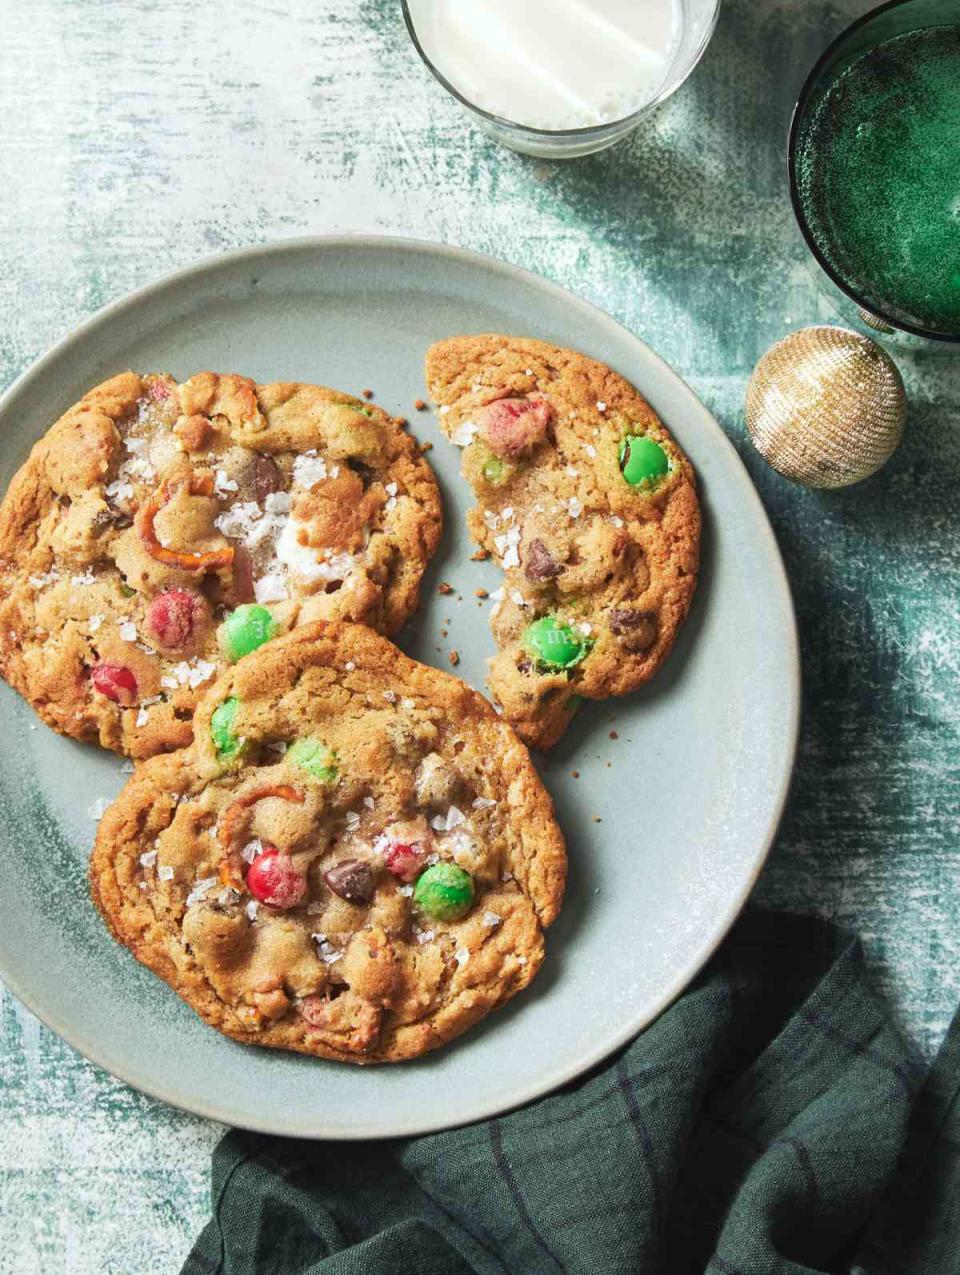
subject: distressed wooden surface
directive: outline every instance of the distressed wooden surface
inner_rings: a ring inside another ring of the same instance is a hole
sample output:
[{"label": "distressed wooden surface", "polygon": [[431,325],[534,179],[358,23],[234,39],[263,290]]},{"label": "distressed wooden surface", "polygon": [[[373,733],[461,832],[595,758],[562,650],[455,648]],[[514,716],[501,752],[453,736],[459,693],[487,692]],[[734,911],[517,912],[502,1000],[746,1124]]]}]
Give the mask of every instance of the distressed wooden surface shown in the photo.
[{"label": "distressed wooden surface", "polygon": [[[832,316],[809,275],[787,199],[782,152],[790,110],[805,69],[832,34],[870,5],[854,0],[726,0],[716,38],[692,80],[631,141],[603,155],[560,167],[501,152],[475,132],[421,68],[404,36],[397,0],[243,0],[164,0],[0,0],[0,191],[0,383],[6,385],[51,343],[99,306],[168,270],[222,249],[296,234],[350,229],[404,233],[472,247],[527,266],[595,301],[648,340],[702,394],[744,456],[770,513],[791,574],[800,618],[806,686],[800,763],[782,835],[755,896],[762,903],[818,912],[858,929],[902,1022],[929,1055],[960,996],[957,733],[958,695],[956,488],[960,470],[960,358],[935,353],[900,359],[911,396],[911,421],[903,448],[881,475],[861,488],[830,496],[792,488],[764,468],[745,441],[742,407],[746,378],[763,349],[793,327]],[[139,1096],[86,1063],[7,997],[2,1001],[0,1073],[0,1275],[173,1272],[207,1213],[209,1153],[220,1129]]]}]

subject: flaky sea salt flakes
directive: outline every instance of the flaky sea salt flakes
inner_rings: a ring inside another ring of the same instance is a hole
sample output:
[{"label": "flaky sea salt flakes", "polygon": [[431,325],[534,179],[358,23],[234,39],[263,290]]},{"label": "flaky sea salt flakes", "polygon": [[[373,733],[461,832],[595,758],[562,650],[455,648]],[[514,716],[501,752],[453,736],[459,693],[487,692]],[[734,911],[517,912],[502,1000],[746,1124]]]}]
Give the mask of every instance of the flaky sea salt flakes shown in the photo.
[{"label": "flaky sea salt flakes", "polygon": [[610,520],[613,526],[619,529],[624,526],[624,520],[620,517],[616,515],[613,515]]},{"label": "flaky sea salt flakes", "polygon": [[337,961],[342,954],[340,950],[332,946],[327,940],[325,934],[313,934],[311,936],[317,945],[319,958],[326,964],[331,964]]},{"label": "flaky sea salt flakes", "polygon": [[356,667],[355,662],[351,660],[346,662],[344,666],[344,670],[349,672],[354,671]]},{"label": "flaky sea salt flakes", "polygon": [[490,600],[496,603],[502,602],[504,595],[504,591],[503,586],[490,593]]},{"label": "flaky sea salt flakes", "polygon": [[398,893],[405,897],[410,897],[413,895],[414,889],[413,885],[408,884],[398,887]]},{"label": "flaky sea salt flakes", "polygon": [[28,577],[28,581],[34,589],[41,589],[59,579],[59,572],[54,568],[45,573]]},{"label": "flaky sea salt flakes", "polygon": [[214,876],[197,880],[185,900],[185,906],[190,907],[204,898],[210,889],[217,885],[219,878]]},{"label": "flaky sea salt flakes", "polygon": [[438,415],[447,415],[451,409],[451,405],[442,405],[438,410]]},{"label": "flaky sea salt flakes", "polygon": [[[477,432],[477,425],[472,421],[468,420],[461,423],[450,435],[451,441],[454,445],[464,448],[471,444]],[[445,409],[441,409],[442,415]]]},{"label": "flaky sea salt flakes", "polygon": [[198,658],[188,661],[182,661],[174,667],[170,674],[161,677],[160,682],[164,688],[171,689],[189,685],[190,689],[195,689],[210,678],[216,672],[216,666],[211,662]]},{"label": "flaky sea salt flakes", "polygon": [[579,631],[585,635],[589,635],[594,631],[592,626],[589,622],[583,621],[578,624]]},{"label": "flaky sea salt flakes", "polygon": [[497,913],[487,910],[482,914],[482,922],[485,927],[491,928],[495,928],[502,924],[502,917]]},{"label": "flaky sea salt flakes", "polygon": [[217,494],[224,495],[239,491],[238,484],[228,476],[224,470],[217,470],[215,476],[215,490]]},{"label": "flaky sea salt flakes", "polygon": [[497,802],[493,799],[487,797],[479,796],[473,800],[472,805],[474,809],[481,810],[493,807],[497,805]]},{"label": "flaky sea salt flakes", "polygon": [[294,463],[293,472],[294,481],[301,486],[308,488],[328,477],[328,471],[324,458],[317,456],[312,456],[305,454],[298,457]]},{"label": "flaky sea salt flakes", "polygon": [[595,458],[597,454],[597,448],[592,444],[585,444],[584,448],[585,452],[590,459]]},{"label": "flaky sea salt flakes", "polygon": [[571,496],[567,503],[567,507],[569,514],[572,519],[577,519],[582,512],[583,507],[577,496]]},{"label": "flaky sea salt flakes", "polygon": [[101,797],[94,801],[89,807],[87,812],[89,817],[95,821],[99,821],[102,817],[110,803],[110,799]]},{"label": "flaky sea salt flakes", "polygon": [[262,853],[263,849],[262,841],[258,838],[254,838],[243,846],[241,850],[241,858],[248,864],[252,863],[257,856]]},{"label": "flaky sea salt flakes", "polygon": [[363,799],[363,805],[367,808],[372,810],[375,806],[375,802],[372,796],[366,795]]},{"label": "flaky sea salt flakes", "polygon": [[153,867],[156,863],[158,851],[155,849],[142,853],[139,857],[139,862],[142,867],[147,868]]},{"label": "flaky sea salt flakes", "polygon": [[499,514],[492,510],[486,509],[483,512],[484,520],[489,528],[493,528],[499,523]]},{"label": "flaky sea salt flakes", "polygon": [[454,958],[458,966],[462,967],[468,962],[470,955],[468,948],[460,947],[454,954]]},{"label": "flaky sea salt flakes", "polygon": [[503,882],[508,882],[514,879],[513,875],[509,870],[505,870],[501,873],[500,880]]},{"label": "flaky sea salt flakes", "polygon": [[224,887],[216,897],[218,902],[222,905],[229,906],[234,904],[239,901],[240,896],[238,892],[231,887]]},{"label": "flaky sea salt flakes", "polygon": [[259,505],[254,502],[240,502],[233,505],[214,520],[214,524],[225,536],[244,539],[249,535],[254,524],[261,518],[262,512]]},{"label": "flaky sea salt flakes", "polygon": [[599,399],[596,403],[596,407],[597,411],[601,413],[605,412],[607,408],[607,403]]},{"label": "flaky sea salt flakes", "polygon": [[529,605],[527,601],[519,590],[513,590],[511,593],[511,600],[519,607],[524,607]]},{"label": "flaky sea salt flakes", "polygon": [[513,506],[505,506],[501,512],[501,516],[504,521],[508,521],[512,519],[514,512]]},{"label": "flaky sea salt flakes", "polygon": [[398,493],[398,486],[396,482],[390,482],[386,484],[384,489],[388,496],[395,497]]},{"label": "flaky sea salt flakes", "polygon": [[354,811],[348,811],[345,817],[345,823],[347,830],[354,831],[359,827],[360,821],[360,817],[358,813]]},{"label": "flaky sea salt flakes", "polygon": [[248,918],[251,922],[256,920],[259,909],[259,901],[251,899],[247,903],[245,907],[245,911]]},{"label": "flaky sea salt flakes", "polygon": [[450,806],[446,815],[439,815],[434,817],[430,820],[430,824],[433,829],[437,831],[450,831],[467,821],[463,813],[457,806]]},{"label": "flaky sea salt flakes", "polygon": [[124,621],[119,626],[119,634],[122,640],[129,642],[136,642],[138,635],[136,625],[131,621]]},{"label": "flaky sea salt flakes", "polygon": [[120,770],[122,774],[130,774],[134,773],[134,764],[131,759],[126,759],[121,763]]},{"label": "flaky sea salt flakes", "polygon": [[416,707],[416,701],[410,697],[406,697],[401,700],[401,708],[407,711],[413,711]]},{"label": "flaky sea salt flakes", "polygon": [[527,963],[527,958],[523,956],[517,956],[517,963],[522,966],[525,966]]},{"label": "flaky sea salt flakes", "polygon": [[162,881],[168,881],[173,879],[174,875],[174,870],[172,866],[168,865],[162,865],[158,867],[157,872],[158,879]]},{"label": "flaky sea salt flakes", "polygon": [[[149,710],[144,707],[139,707],[135,721],[136,726],[139,727],[145,726],[149,720]],[[162,684],[165,679],[161,679]]]},{"label": "flaky sea salt flakes", "polygon": [[432,930],[416,930],[414,933],[415,938],[418,945],[423,945],[429,942],[435,938],[435,932]]},{"label": "flaky sea salt flakes", "polygon": [[105,494],[108,500],[115,503],[121,500],[131,500],[134,495],[134,489],[131,483],[119,478],[105,487]]},{"label": "flaky sea salt flakes", "polygon": [[105,616],[99,613],[90,617],[88,624],[90,633],[96,632],[101,626],[104,620]]},{"label": "flaky sea salt flakes", "polygon": [[425,857],[425,862],[428,866],[432,866],[438,862],[439,862],[439,854],[433,852]]},{"label": "flaky sea salt flakes", "polygon": [[268,493],[264,500],[264,507],[267,513],[272,514],[285,514],[289,512],[291,507],[291,497],[289,492],[279,491]]},{"label": "flaky sea salt flakes", "polygon": [[392,704],[396,702],[397,698],[396,693],[390,690],[388,690],[383,692],[383,699]]},{"label": "flaky sea salt flakes", "polygon": [[71,577],[71,584],[75,586],[82,586],[92,584],[96,582],[96,575],[90,570],[81,574],[77,574]]},{"label": "flaky sea salt flakes", "polygon": [[254,581],[254,590],[256,601],[261,604],[265,604],[287,600],[289,596],[283,576],[276,574],[267,574]]}]

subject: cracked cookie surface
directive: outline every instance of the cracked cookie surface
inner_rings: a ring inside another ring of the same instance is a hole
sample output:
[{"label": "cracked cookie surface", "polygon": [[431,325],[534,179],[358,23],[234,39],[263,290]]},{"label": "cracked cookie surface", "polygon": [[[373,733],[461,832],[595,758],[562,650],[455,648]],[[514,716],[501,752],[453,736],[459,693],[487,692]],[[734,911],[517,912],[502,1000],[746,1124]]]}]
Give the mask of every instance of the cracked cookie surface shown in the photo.
[{"label": "cracked cookie surface", "polygon": [[699,563],[700,513],[691,463],[637,390],[610,368],[579,353],[530,339],[480,334],[444,340],[431,347],[426,356],[426,381],[444,431],[463,451],[463,472],[478,500],[466,517],[472,538],[504,569],[504,585],[494,596],[491,626],[499,651],[490,663],[489,686],[518,734],[530,746],[547,748],[559,740],[582,698],[600,700],[630,692],[651,678],[668,655],[692,601]]},{"label": "cracked cookie surface", "polygon": [[560,910],[566,871],[565,849],[550,800],[523,745],[483,698],[452,676],[416,663],[366,627],[323,622],[294,629],[222,674],[197,707],[195,741],[190,748],[143,763],[101,820],[90,869],[93,898],[117,939],[172,986],[208,1023],[237,1040],[356,1063],[404,1060],[443,1045],[528,985],[543,959],[543,932]]},{"label": "cracked cookie surface", "polygon": [[124,373],[96,387],[52,426],[14,478],[0,507],[0,672],[53,729],[140,758],[187,745],[196,698],[222,665],[299,623],[330,618],[361,622],[392,635],[417,606],[421,575],[440,537],[442,514],[436,481],[414,440],[386,412],[334,390],[300,383],[258,384],[242,376],[201,373],[180,384],[168,376]]}]

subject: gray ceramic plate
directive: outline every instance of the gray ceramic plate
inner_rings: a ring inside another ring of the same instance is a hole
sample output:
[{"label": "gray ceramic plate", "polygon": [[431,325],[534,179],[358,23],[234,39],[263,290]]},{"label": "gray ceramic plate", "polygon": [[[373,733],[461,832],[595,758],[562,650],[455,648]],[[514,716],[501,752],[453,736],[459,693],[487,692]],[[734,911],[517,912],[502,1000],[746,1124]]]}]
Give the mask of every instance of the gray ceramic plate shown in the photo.
[{"label": "gray ceramic plate", "polygon": [[[468,496],[458,476],[460,453],[445,443],[431,415],[415,413],[424,351],[434,339],[464,332],[503,331],[573,346],[607,362],[638,385],[688,452],[700,476],[705,507],[705,559],[695,607],[670,662],[653,684],[627,701],[585,708],[566,738],[541,766],[567,836],[572,864],[565,910],[549,936],[547,963],[530,991],[450,1047],[409,1065],[360,1069],[236,1045],[207,1027],[171,991],[111,940],[88,898],[84,871],[95,827],[90,808],[124,782],[119,759],[55,736],[9,690],[0,694],[0,972],[14,993],[75,1048],[128,1083],[178,1106],[236,1125],[299,1136],[347,1138],[409,1134],[476,1120],[534,1098],[587,1069],[650,1022],[693,978],[734,920],[766,856],[785,797],[794,755],[798,713],[798,662],[794,619],[783,567],[763,509],[733,448],[697,397],[646,346],[599,311],[536,277],[480,256],[427,244],[376,238],[323,238],[251,249],[189,268],[102,311],[40,361],[0,401],[0,479],[5,485],[35,438],[88,387],[121,369],[165,369],[182,378],[201,369],[237,370],[258,378],[315,381],[354,391],[373,386],[378,401],[436,444],[430,455],[443,485],[448,531],[426,583],[424,607],[401,641],[409,653],[446,668],[449,648],[461,652],[460,674],[480,688],[492,642],[474,588],[498,586],[497,570],[471,561],[463,521]],[[440,580],[454,582],[463,598],[437,596]]]}]

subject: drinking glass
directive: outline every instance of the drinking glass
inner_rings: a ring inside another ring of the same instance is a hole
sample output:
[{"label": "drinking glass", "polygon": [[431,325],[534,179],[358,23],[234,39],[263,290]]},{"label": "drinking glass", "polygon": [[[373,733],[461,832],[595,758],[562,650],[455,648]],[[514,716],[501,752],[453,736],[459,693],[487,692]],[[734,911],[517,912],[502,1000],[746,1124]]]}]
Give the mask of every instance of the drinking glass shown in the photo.
[{"label": "drinking glass", "polygon": [[934,342],[946,346],[960,347],[960,333],[939,331],[916,325],[888,312],[873,298],[868,298],[838,272],[819,246],[807,217],[799,183],[799,146],[804,124],[824,94],[853,62],[864,53],[893,38],[936,27],[960,27],[960,0],[891,0],[863,16],[842,32],[816,62],[802,88],[792,117],[788,146],[788,172],[790,195],[800,230],[819,268],[817,272],[820,284],[840,314],[853,322],[859,321],[897,345],[922,347]]},{"label": "drinking glass", "polygon": [[403,15],[411,39],[425,65],[450,95],[454,97],[486,133],[503,145],[525,154],[550,159],[574,158],[606,149],[634,130],[652,110],[677,90],[690,75],[702,57],[716,27],[721,0],[682,0],[682,26],[681,37],[666,75],[654,95],[637,110],[619,120],[580,128],[557,130],[548,130],[531,127],[488,112],[463,96],[436,67],[423,50],[407,0],[401,0]]}]

